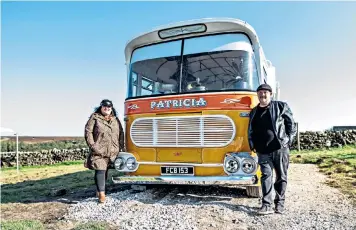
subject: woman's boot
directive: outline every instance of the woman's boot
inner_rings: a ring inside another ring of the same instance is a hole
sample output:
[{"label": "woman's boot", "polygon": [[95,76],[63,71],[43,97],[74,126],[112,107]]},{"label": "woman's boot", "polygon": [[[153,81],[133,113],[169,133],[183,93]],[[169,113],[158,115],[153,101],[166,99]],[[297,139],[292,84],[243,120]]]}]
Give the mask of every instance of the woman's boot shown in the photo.
[{"label": "woman's boot", "polygon": [[98,197],[99,199],[99,203],[104,203],[106,198],[105,196],[105,192],[99,192]]}]

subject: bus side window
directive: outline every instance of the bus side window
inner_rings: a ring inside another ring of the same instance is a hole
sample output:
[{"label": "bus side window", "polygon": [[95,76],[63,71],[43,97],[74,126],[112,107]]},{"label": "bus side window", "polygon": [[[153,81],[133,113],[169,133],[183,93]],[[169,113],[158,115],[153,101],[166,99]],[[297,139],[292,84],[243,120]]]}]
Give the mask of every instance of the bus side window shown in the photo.
[{"label": "bus side window", "polygon": [[132,81],[131,79],[132,83],[132,90],[131,88],[132,92],[132,96],[135,96],[133,97],[137,96],[137,83],[138,85],[137,78],[137,74],[133,72],[132,73]]}]

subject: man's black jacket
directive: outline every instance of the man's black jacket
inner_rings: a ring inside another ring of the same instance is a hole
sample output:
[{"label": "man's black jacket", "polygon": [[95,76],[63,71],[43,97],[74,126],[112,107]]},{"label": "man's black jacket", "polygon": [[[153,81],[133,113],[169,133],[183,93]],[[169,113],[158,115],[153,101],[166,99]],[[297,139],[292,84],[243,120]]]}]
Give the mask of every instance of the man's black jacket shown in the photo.
[{"label": "man's black jacket", "polygon": [[[273,99],[270,103],[268,110],[269,110],[271,117],[273,129],[281,147],[290,147],[292,144],[297,132],[295,123],[294,121],[292,112],[287,103],[279,101],[273,101]],[[253,130],[252,125],[252,121],[257,110],[257,106],[252,109],[249,115],[250,119],[249,121],[248,134],[249,143],[251,151],[255,150],[254,144],[252,140]]]}]

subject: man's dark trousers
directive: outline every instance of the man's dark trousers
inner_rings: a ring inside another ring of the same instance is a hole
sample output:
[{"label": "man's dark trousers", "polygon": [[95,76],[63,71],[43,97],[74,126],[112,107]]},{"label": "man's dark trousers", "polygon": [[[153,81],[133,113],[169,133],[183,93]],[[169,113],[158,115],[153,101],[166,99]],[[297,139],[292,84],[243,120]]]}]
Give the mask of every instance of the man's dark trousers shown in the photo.
[{"label": "man's dark trousers", "polygon": [[287,172],[289,165],[289,148],[283,148],[278,150],[271,153],[258,153],[258,162],[261,168],[262,176],[261,178],[262,192],[263,193],[262,204],[267,206],[271,206],[273,201],[272,195],[273,177],[273,169],[275,169],[276,175],[276,182],[274,183],[274,187],[276,195],[274,201],[274,205],[280,205],[284,207],[285,195],[287,184]]}]

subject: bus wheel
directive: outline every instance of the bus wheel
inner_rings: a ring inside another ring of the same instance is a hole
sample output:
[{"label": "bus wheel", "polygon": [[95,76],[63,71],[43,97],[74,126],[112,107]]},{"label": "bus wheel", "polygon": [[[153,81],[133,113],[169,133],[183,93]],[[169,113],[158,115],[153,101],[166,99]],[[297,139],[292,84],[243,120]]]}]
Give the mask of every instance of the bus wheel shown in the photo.
[{"label": "bus wheel", "polygon": [[247,196],[250,197],[258,198],[262,197],[262,191],[261,186],[247,186],[246,188]]}]

